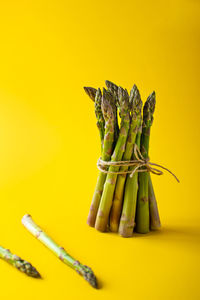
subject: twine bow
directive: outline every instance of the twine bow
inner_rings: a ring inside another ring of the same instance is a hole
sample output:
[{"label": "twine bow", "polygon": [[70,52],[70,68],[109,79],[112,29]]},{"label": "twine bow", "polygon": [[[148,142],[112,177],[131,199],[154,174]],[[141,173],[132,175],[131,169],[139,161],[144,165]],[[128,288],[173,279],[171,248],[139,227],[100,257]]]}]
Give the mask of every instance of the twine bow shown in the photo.
[{"label": "twine bow", "polygon": [[[100,158],[98,159],[97,163],[97,167],[100,171],[104,173],[123,174],[130,174],[130,178],[131,177],[137,172],[150,172],[156,175],[163,175],[163,171],[159,169],[162,169],[170,173],[177,181],[177,182],[181,182],[179,180],[174,173],[167,168],[163,166],[149,161],[149,158],[144,158],[137,145],[135,143],[134,148],[134,153],[136,160],[122,161],[105,161]],[[133,170],[115,171],[106,170],[107,166],[108,168],[109,166],[120,167],[135,167]]]}]

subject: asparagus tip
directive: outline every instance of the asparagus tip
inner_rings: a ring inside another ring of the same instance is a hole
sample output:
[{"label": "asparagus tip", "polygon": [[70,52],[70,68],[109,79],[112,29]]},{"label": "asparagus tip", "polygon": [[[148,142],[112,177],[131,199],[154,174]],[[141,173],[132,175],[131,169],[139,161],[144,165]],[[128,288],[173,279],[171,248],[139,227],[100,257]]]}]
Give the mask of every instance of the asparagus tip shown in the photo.
[{"label": "asparagus tip", "polygon": [[106,80],[105,83],[108,89],[116,96],[117,96],[118,90],[118,86],[112,82],[108,80]]},{"label": "asparagus tip", "polygon": [[93,287],[97,289],[98,287],[98,285],[96,277],[91,269],[92,268],[90,268],[86,266],[85,265],[86,270],[83,276],[86,281],[88,281],[89,284]]},{"label": "asparagus tip", "polygon": [[149,96],[147,100],[149,103],[151,112],[153,113],[155,109],[156,97],[155,91],[153,91]]},{"label": "asparagus tip", "polygon": [[133,117],[137,118],[141,113],[142,107],[142,103],[140,93],[136,85],[134,84],[130,92],[130,101],[129,99],[132,114],[132,118]]},{"label": "asparagus tip", "polygon": [[[38,279],[42,277],[41,276],[39,272],[37,271],[35,267],[33,267],[31,263],[27,262],[27,261],[22,259],[18,256],[16,255],[12,255],[11,258],[13,262],[13,265],[19,270],[27,275],[31,277],[38,278]],[[10,254],[10,252],[11,251],[7,250],[7,253]]]},{"label": "asparagus tip", "polygon": [[107,88],[116,87],[118,88],[118,86],[112,82],[108,80],[105,80],[105,85],[106,83]]},{"label": "asparagus tip", "polygon": [[95,98],[97,90],[95,88],[89,87],[83,87],[86,93],[92,100],[93,101],[95,101]]},{"label": "asparagus tip", "polygon": [[30,264],[28,265],[30,265],[28,270],[26,272],[27,275],[31,277],[38,278],[36,279],[41,279],[42,278],[39,272]]},{"label": "asparagus tip", "polygon": [[154,90],[149,96],[148,95],[147,101],[153,104],[154,104],[155,107],[155,99],[156,95]]},{"label": "asparagus tip", "polygon": [[148,96],[147,100],[144,105],[143,110],[143,127],[150,127],[152,125],[153,119],[153,115],[155,108],[156,100],[155,91],[154,91]]}]

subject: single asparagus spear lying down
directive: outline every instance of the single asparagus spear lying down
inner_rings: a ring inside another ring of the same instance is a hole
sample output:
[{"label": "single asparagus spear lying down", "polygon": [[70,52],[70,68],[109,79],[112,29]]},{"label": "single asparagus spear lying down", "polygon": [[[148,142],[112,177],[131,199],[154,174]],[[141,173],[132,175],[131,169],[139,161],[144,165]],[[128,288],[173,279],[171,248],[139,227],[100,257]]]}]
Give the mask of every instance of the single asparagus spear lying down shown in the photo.
[{"label": "single asparagus spear lying down", "polygon": [[12,265],[19,270],[29,276],[36,278],[41,278],[41,277],[38,271],[28,262],[22,259],[18,256],[14,254],[11,253],[10,250],[4,248],[0,246],[0,258],[1,258],[7,262]]},{"label": "single asparagus spear lying down", "polygon": [[87,266],[83,265],[72,257],[65,251],[63,247],[58,246],[37,224],[35,224],[30,215],[26,214],[22,219],[22,223],[29,232],[31,233],[39,240],[48,248],[62,261],[73,269],[79,274],[84,277],[85,280],[89,282],[92,287],[97,288],[97,280],[92,270]]}]

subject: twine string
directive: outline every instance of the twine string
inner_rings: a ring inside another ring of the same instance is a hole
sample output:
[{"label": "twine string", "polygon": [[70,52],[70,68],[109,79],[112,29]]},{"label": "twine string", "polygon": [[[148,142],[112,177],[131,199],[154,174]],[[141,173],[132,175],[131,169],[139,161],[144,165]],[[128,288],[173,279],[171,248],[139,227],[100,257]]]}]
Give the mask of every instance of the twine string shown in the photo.
[{"label": "twine string", "polygon": [[[134,144],[134,154],[136,159],[132,160],[124,161],[105,161],[100,158],[98,159],[97,164],[97,168],[102,172],[108,174],[108,173],[115,174],[130,174],[130,178],[131,177],[137,172],[150,172],[153,174],[158,175],[162,175],[164,174],[162,170],[159,169],[162,169],[170,173],[177,181],[178,182],[180,182],[176,175],[170,170],[167,168],[163,166],[149,161],[149,158],[144,158],[140,150],[136,144]],[[107,168],[111,166],[118,167],[125,167],[129,168],[130,167],[134,167],[134,169],[132,170],[116,171],[112,171]]]}]

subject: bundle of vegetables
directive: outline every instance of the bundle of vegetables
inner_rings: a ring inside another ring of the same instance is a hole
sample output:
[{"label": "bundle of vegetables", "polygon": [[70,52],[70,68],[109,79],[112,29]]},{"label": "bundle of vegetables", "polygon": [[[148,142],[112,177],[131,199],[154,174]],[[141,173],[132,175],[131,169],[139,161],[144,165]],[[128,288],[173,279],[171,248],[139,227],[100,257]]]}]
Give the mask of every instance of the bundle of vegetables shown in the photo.
[{"label": "bundle of vegetables", "polygon": [[[148,158],[150,131],[151,126],[153,122],[153,115],[155,107],[155,91],[148,97],[143,108],[143,118],[142,115],[142,102],[138,89],[135,84],[129,94],[127,90],[120,87],[109,81],[105,81],[107,89],[103,88],[103,90],[89,87],[84,87],[85,91],[94,102],[95,106],[95,110],[101,143],[101,158],[99,164],[101,166],[87,221],[88,225],[94,227],[98,230],[103,232],[109,230],[113,232],[119,232],[120,236],[127,237],[132,236],[134,230],[139,233],[147,233],[151,230],[157,230],[160,226],[160,221],[157,204],[150,175],[144,164],[138,167],[138,164],[129,164],[129,161],[136,161],[139,159],[137,154],[138,150],[144,160]],[[121,121],[117,122],[120,117]]]}]

